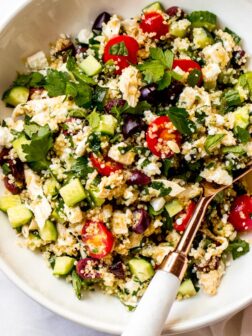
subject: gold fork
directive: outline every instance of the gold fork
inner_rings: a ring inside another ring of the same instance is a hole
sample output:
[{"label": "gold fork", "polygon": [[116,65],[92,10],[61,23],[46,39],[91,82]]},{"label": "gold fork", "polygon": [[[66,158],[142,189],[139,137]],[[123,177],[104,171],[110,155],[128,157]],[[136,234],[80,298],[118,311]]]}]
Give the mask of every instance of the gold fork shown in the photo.
[{"label": "gold fork", "polygon": [[[199,229],[209,204],[214,197],[220,192],[231,185],[220,186],[217,189],[212,183],[204,182],[202,183],[203,193],[189,222],[187,227],[182,236],[175,250],[167,255],[164,260],[159,269],[156,273],[151,282],[132,317],[129,324],[124,332],[121,336],[158,336],[161,332],[168,315],[176,296],[180,283],[184,276],[188,265],[188,259],[187,257],[196,234]],[[235,183],[247,175],[252,171],[252,160],[247,166],[247,168],[238,175],[232,182]]]}]

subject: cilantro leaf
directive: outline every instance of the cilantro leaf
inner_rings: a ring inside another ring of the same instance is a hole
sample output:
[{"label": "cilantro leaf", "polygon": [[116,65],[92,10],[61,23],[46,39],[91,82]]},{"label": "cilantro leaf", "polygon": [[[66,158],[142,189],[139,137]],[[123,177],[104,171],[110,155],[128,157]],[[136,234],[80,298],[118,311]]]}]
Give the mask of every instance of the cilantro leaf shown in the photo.
[{"label": "cilantro leaf", "polygon": [[164,76],[162,78],[158,83],[158,90],[162,90],[169,86],[171,84],[172,76],[171,78],[171,73],[169,72],[165,72]]},{"label": "cilantro leaf", "polygon": [[171,121],[176,128],[181,134],[186,135],[190,135],[196,132],[196,126],[194,122],[193,122],[188,118],[189,116],[188,112],[183,108],[173,107],[171,107],[166,113],[169,117]]},{"label": "cilantro leaf", "polygon": [[241,143],[247,143],[250,139],[250,134],[248,130],[240,127],[241,126],[237,126],[235,129],[235,133],[237,138],[239,139]]},{"label": "cilantro leaf", "polygon": [[229,245],[227,249],[227,251],[231,252],[232,256],[234,260],[249,252],[250,251],[250,247],[248,242],[239,238],[229,243]]},{"label": "cilantro leaf", "polygon": [[111,46],[109,52],[112,55],[117,55],[128,56],[128,50],[124,42],[120,42],[118,43],[117,43]]},{"label": "cilantro leaf", "polygon": [[88,85],[84,83],[78,85],[76,85],[77,89],[77,95],[74,99],[75,102],[78,106],[83,107],[89,107],[91,103],[92,97],[92,92],[93,92],[92,88]]},{"label": "cilantro leaf", "polygon": [[95,153],[99,153],[99,152],[101,148],[101,142],[100,135],[95,133],[92,133],[88,138],[88,145],[90,150]]},{"label": "cilantro leaf", "polygon": [[49,165],[49,161],[47,160],[47,156],[48,152],[52,146],[53,144],[53,139],[52,134],[48,126],[49,125],[47,125],[40,128],[37,133],[32,135],[31,139],[31,143],[29,144],[22,145],[23,150],[26,155],[26,159],[30,164],[33,170],[40,171],[44,169],[47,169]]},{"label": "cilantro leaf", "polygon": [[38,132],[41,126],[38,125],[34,123],[30,123],[32,124],[26,124],[24,127],[24,131],[27,136],[31,139],[33,135],[34,134]]},{"label": "cilantro leaf", "polygon": [[71,169],[71,172],[78,176],[78,177],[86,179],[88,174],[93,172],[94,170],[93,168],[88,165],[88,158],[86,157],[79,157],[73,165]]},{"label": "cilantro leaf", "polygon": [[50,69],[47,74],[45,88],[48,92],[49,97],[55,97],[63,95],[65,95],[66,91],[66,85],[70,78],[68,73]]},{"label": "cilantro leaf", "polygon": [[148,83],[157,82],[164,76],[165,66],[157,60],[151,60],[139,65],[138,64],[138,69],[143,72],[145,81]]},{"label": "cilantro leaf", "polygon": [[28,88],[35,87],[33,88],[42,87],[45,83],[45,78],[41,73],[37,72],[33,72],[29,74],[19,74],[15,81],[13,82],[13,86],[23,86]]},{"label": "cilantro leaf", "polygon": [[187,80],[188,85],[192,87],[196,86],[199,82],[202,75],[201,71],[198,69],[193,69],[189,74]]}]

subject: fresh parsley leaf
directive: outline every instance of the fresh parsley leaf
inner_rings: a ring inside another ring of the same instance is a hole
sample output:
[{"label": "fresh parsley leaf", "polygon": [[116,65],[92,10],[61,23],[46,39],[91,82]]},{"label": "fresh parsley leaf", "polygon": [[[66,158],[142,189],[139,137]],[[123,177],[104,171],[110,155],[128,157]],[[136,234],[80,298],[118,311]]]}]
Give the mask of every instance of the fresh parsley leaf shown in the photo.
[{"label": "fresh parsley leaf", "polygon": [[68,114],[71,117],[82,118],[86,118],[87,115],[87,111],[84,109],[78,108],[80,109],[71,109]]},{"label": "fresh parsley leaf", "polygon": [[193,134],[196,130],[196,126],[194,122],[193,122],[189,119],[189,115],[187,111],[183,108],[173,107],[171,107],[166,113],[169,117],[171,121],[176,128],[181,134],[185,135],[189,135]]},{"label": "fresh parsley leaf", "polygon": [[214,135],[208,135],[205,142],[204,147],[207,153],[210,153],[221,141],[225,136],[225,134],[216,134]]},{"label": "fresh parsley leaf", "polygon": [[79,157],[73,165],[71,169],[71,171],[74,175],[79,177],[82,178],[86,179],[88,174],[93,172],[94,170],[93,168],[88,165],[88,158],[86,157]]},{"label": "fresh parsley leaf", "polygon": [[66,85],[65,94],[68,96],[72,96],[70,97],[75,98],[78,94],[78,88],[76,84],[72,82],[70,82],[70,81],[66,83]]},{"label": "fresh parsley leaf", "polygon": [[84,83],[77,85],[77,95],[74,99],[75,103],[80,107],[88,107],[91,105],[92,97],[93,90],[92,89],[90,86]]},{"label": "fresh parsley leaf", "polygon": [[165,188],[164,184],[163,183],[158,181],[155,181],[151,183],[150,186],[152,188],[160,191],[160,195],[161,197],[169,195],[172,189],[169,187],[170,188]]},{"label": "fresh parsley leaf", "polygon": [[120,42],[111,46],[109,52],[112,56],[113,55],[128,56],[128,50],[124,42],[122,42],[124,41]]},{"label": "fresh parsley leaf", "polygon": [[4,175],[8,175],[11,171],[11,170],[8,164],[6,163],[4,163],[1,168],[2,168],[3,173]]},{"label": "fresh parsley leaf", "polygon": [[34,123],[30,123],[32,124],[26,124],[24,127],[24,131],[27,136],[31,139],[33,135],[34,134],[38,132],[41,127],[41,126],[38,125]]},{"label": "fresh parsley leaf", "polygon": [[250,139],[250,134],[248,130],[240,127],[241,126],[237,126],[235,129],[235,134],[237,138],[238,138],[241,143],[247,143]]},{"label": "fresh parsley leaf", "polygon": [[192,87],[196,86],[199,82],[202,75],[201,71],[198,69],[193,69],[189,74],[187,80],[188,85]]},{"label": "fresh parsley leaf", "polygon": [[158,83],[158,90],[162,90],[168,87],[171,83],[172,77],[170,72],[165,72],[164,76],[162,78]]},{"label": "fresh parsley leaf", "polygon": [[104,110],[104,106],[108,93],[108,88],[105,88],[97,86],[96,87],[93,94],[93,103],[96,108],[98,111],[102,111]]},{"label": "fresh parsley leaf", "polygon": [[97,84],[96,83],[93,78],[92,78],[88,76],[82,71],[81,70],[77,64],[74,57],[70,56],[69,55],[67,62],[67,70],[69,70],[74,76],[76,80],[86,84],[93,85]]},{"label": "fresh parsley leaf", "polygon": [[83,282],[81,278],[80,278],[75,270],[73,270],[72,273],[72,282],[73,288],[75,292],[76,296],[80,301],[81,298],[81,294],[82,286]]},{"label": "fresh parsley leaf", "polygon": [[122,106],[113,107],[111,110],[112,114],[113,114],[118,118],[120,118],[121,114],[125,113],[130,114],[140,115],[141,114],[145,111],[150,109],[151,107],[151,105],[146,101],[140,101],[135,108],[130,106],[126,103]]},{"label": "fresh parsley leaf", "polygon": [[168,50],[164,51],[160,48],[150,48],[150,56],[153,60],[157,60],[161,62],[166,68],[171,69],[172,67],[174,55],[173,55],[172,51]]},{"label": "fresh parsley leaf", "polygon": [[222,150],[222,151],[224,154],[228,153],[232,153],[239,156],[240,155],[244,155],[246,152],[243,147],[238,145],[239,146],[232,146],[224,147]]},{"label": "fresh parsley leaf", "polygon": [[55,97],[63,95],[65,95],[66,91],[66,85],[70,78],[68,73],[51,69],[47,71],[46,83],[45,88],[48,92],[49,97]]},{"label": "fresh parsley leaf", "polygon": [[164,75],[165,67],[160,61],[156,60],[150,60],[152,61],[147,61],[142,64],[138,65],[138,69],[143,72],[145,81],[148,83],[157,82],[162,79],[162,78]]},{"label": "fresh parsley leaf", "polygon": [[172,161],[169,159],[164,159],[163,162],[163,172],[166,177],[168,177],[170,168],[172,167]]},{"label": "fresh parsley leaf", "polygon": [[95,133],[92,133],[88,138],[88,142],[89,148],[92,152],[96,153],[100,153],[99,152],[101,148],[101,140],[99,135]]},{"label": "fresh parsley leaf", "polygon": [[207,114],[203,111],[196,111],[195,114],[196,119],[199,124],[204,124],[205,122],[205,121]]},{"label": "fresh parsley leaf", "polygon": [[39,87],[43,87],[45,83],[45,78],[41,73],[37,72],[33,72],[29,74],[19,74],[17,78],[13,83],[13,86],[23,86],[29,88],[33,87],[35,88]]},{"label": "fresh parsley leaf", "polygon": [[232,256],[234,260],[242,256],[250,251],[250,247],[248,242],[239,238],[229,243],[229,245],[227,249],[227,251],[231,252]]},{"label": "fresh parsley leaf", "polygon": [[40,128],[37,133],[32,135],[31,139],[31,143],[29,144],[22,145],[23,150],[26,155],[26,159],[30,164],[33,170],[40,171],[44,169],[47,169],[49,165],[49,161],[47,160],[47,156],[48,152],[53,145],[53,139],[52,134],[48,126],[47,125]]}]

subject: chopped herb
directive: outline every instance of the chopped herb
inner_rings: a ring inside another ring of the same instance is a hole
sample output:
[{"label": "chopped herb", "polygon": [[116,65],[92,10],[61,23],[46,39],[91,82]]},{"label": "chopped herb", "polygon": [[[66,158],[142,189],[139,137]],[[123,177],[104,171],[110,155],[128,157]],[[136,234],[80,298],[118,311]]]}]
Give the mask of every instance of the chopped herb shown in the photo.
[{"label": "chopped herb", "polygon": [[169,159],[164,159],[163,162],[163,172],[166,177],[168,177],[170,168],[172,167],[172,161]]},{"label": "chopped herb", "polygon": [[172,189],[169,187],[170,188],[165,188],[163,183],[158,181],[154,182],[153,181],[150,185],[151,189],[152,188],[160,191],[160,195],[161,197],[169,195]]},{"label": "chopped herb", "polygon": [[224,154],[231,153],[239,155],[244,155],[246,152],[242,146],[227,146],[229,147],[224,147],[222,150],[222,151]]},{"label": "chopped herb", "polygon": [[172,77],[170,72],[165,72],[164,76],[161,79],[158,83],[158,90],[162,90],[168,87],[171,83]]},{"label": "chopped herb", "polygon": [[173,51],[167,50],[164,51],[160,48],[150,48],[150,56],[153,60],[157,60],[165,66],[166,68],[171,69],[172,67],[174,56],[172,52]]},{"label": "chopped herb", "polygon": [[41,73],[37,72],[33,72],[29,74],[19,74],[17,78],[13,83],[13,86],[23,86],[29,88],[36,88],[43,87],[45,83],[45,78]]},{"label": "chopped herb", "polygon": [[67,70],[69,70],[74,76],[76,80],[84,84],[95,85],[96,83],[92,78],[88,76],[80,69],[75,60],[75,58],[70,56],[67,61]]},{"label": "chopped herb", "polygon": [[196,86],[199,82],[202,75],[201,71],[198,69],[193,69],[189,74],[187,80],[188,85],[192,87]]},{"label": "chopped herb", "polygon": [[96,108],[99,111],[103,111],[104,107],[104,104],[106,100],[108,92],[108,88],[105,88],[97,86],[94,91],[93,96],[93,104]]},{"label": "chopped herb", "polygon": [[155,83],[161,80],[164,75],[165,70],[165,66],[157,60],[150,60],[152,61],[147,61],[142,64],[138,65],[138,69],[144,74],[144,80],[148,83]]},{"label": "chopped herb", "polygon": [[65,72],[57,71],[58,70],[49,69],[47,75],[45,88],[48,92],[49,97],[56,97],[61,95],[65,95],[66,91],[66,84],[70,79],[69,74]]},{"label": "chopped herb", "polygon": [[87,111],[85,109],[81,109],[81,108],[79,109],[73,109],[69,110],[68,114],[70,117],[81,118],[85,118],[87,115]]},{"label": "chopped herb", "polygon": [[194,122],[193,122],[188,118],[189,116],[188,112],[183,108],[173,107],[171,107],[166,113],[169,117],[171,121],[178,131],[184,135],[190,135],[196,131],[196,126]]},{"label": "chopped herb", "polygon": [[222,104],[225,112],[225,110],[229,111],[229,108],[232,107],[241,105],[242,101],[241,100],[240,95],[238,91],[234,89],[231,89],[227,91],[223,94],[222,100]]},{"label": "chopped herb", "polygon": [[115,44],[110,47],[109,53],[112,55],[128,56],[128,50],[124,42],[120,42],[116,44]]},{"label": "chopped herb", "polygon": [[229,245],[227,249],[227,251],[231,252],[232,256],[234,260],[242,256],[250,251],[250,247],[248,242],[239,238],[229,243]]},{"label": "chopped herb", "polygon": [[4,175],[8,175],[11,171],[11,169],[10,169],[8,164],[6,163],[5,162],[2,166],[2,170]]},{"label": "chopped herb", "polygon": [[22,145],[23,150],[26,155],[26,161],[29,162],[32,169],[36,171],[40,171],[48,168],[50,163],[47,159],[48,150],[49,151],[53,144],[53,140],[52,133],[47,125],[46,126],[40,127],[40,128],[37,133],[33,134],[31,138],[31,143],[29,144]]},{"label": "chopped herb", "polygon": [[82,282],[82,279],[80,278],[75,270],[73,270],[72,273],[72,284],[77,298],[80,299],[81,299]]},{"label": "chopped herb", "polygon": [[250,134],[248,130],[240,127],[241,126],[237,126],[235,129],[235,134],[237,138],[238,138],[241,143],[245,143],[249,142],[250,138]]},{"label": "chopped herb", "polygon": [[71,169],[71,171],[73,174],[78,176],[78,177],[86,179],[88,174],[93,172],[94,170],[93,168],[88,165],[88,158],[86,157],[79,157],[73,165]]},{"label": "chopped herb", "polygon": [[199,124],[203,124],[205,123],[205,119],[207,115],[204,111],[196,111],[195,114],[196,119]]},{"label": "chopped herb", "polygon": [[101,142],[100,135],[96,134],[97,133],[93,133],[88,137],[88,141],[89,149],[92,151],[90,152],[98,153],[99,153],[99,152],[101,148]]},{"label": "chopped herb", "polygon": [[24,131],[27,136],[31,139],[34,134],[38,132],[41,126],[38,125],[34,123],[30,123],[32,124],[28,124],[24,126]]},{"label": "chopped herb", "polygon": [[225,26],[224,32],[226,32],[232,36],[236,44],[239,44],[241,42],[241,38],[234,32],[228,28],[226,27]]},{"label": "chopped herb", "polygon": [[129,146],[125,146],[119,147],[117,148],[122,155],[124,155],[125,154],[133,148],[131,145],[127,145]]},{"label": "chopped herb", "polygon": [[216,135],[211,135],[207,136],[204,146],[205,149],[207,153],[209,153],[214,149],[217,147],[217,146],[225,136],[225,134],[214,134]]}]

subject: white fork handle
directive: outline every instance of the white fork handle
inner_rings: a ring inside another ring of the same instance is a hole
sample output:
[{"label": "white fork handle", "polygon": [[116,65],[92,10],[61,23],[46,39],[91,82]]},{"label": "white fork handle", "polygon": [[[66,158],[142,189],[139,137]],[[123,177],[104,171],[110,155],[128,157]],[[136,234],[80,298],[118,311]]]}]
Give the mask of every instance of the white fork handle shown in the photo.
[{"label": "white fork handle", "polygon": [[122,335],[123,336],[159,336],[161,333],[167,317],[174,301],[180,284],[180,280],[174,275],[161,270],[158,270],[152,280],[138,306],[133,314],[129,323]]}]

